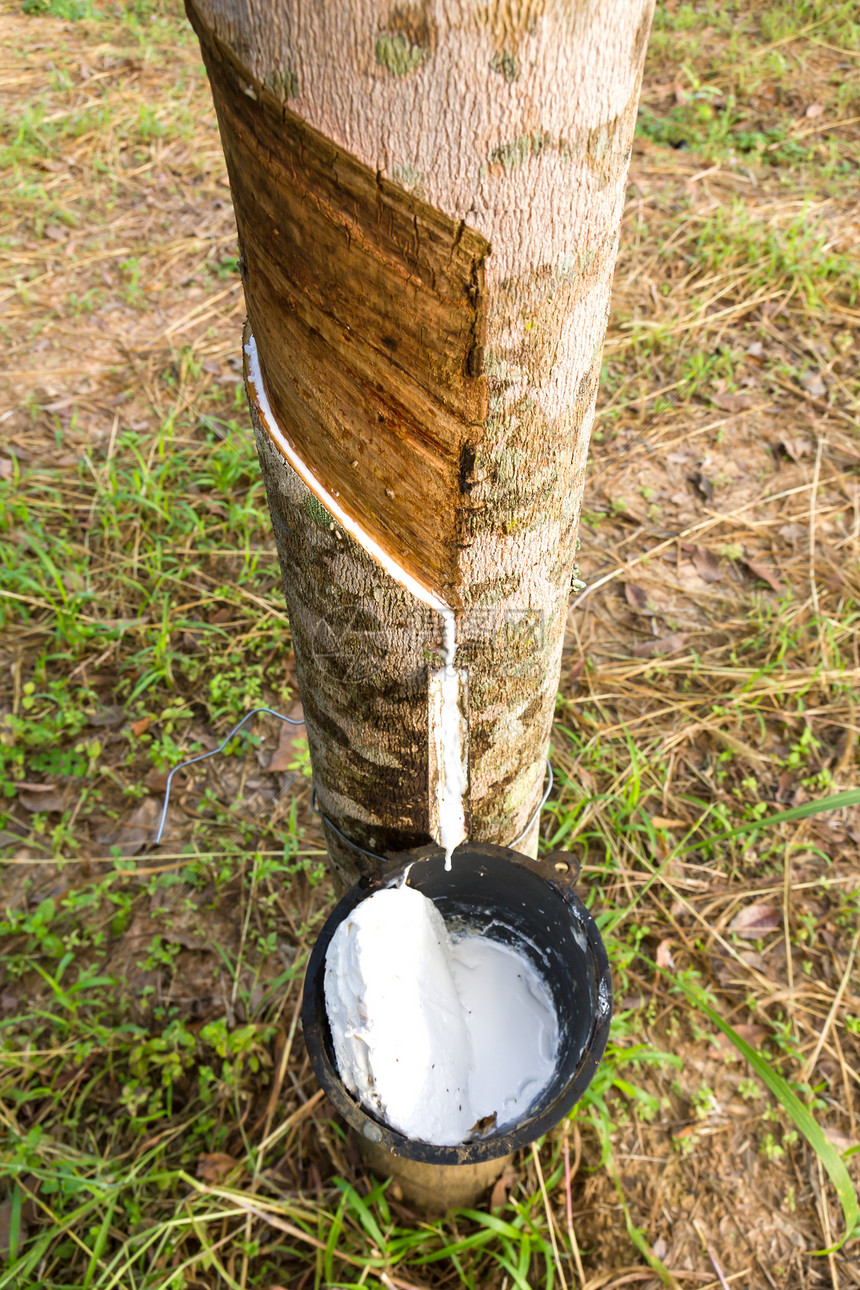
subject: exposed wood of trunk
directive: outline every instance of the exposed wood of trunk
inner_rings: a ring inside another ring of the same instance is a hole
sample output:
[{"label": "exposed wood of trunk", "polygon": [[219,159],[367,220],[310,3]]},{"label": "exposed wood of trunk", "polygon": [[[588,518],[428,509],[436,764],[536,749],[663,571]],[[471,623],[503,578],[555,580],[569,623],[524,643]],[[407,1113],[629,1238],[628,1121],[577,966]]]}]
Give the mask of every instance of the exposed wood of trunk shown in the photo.
[{"label": "exposed wood of trunk", "polygon": [[[375,0],[308,6],[261,0],[187,0],[212,81],[237,214],[248,304],[266,386],[279,430],[375,540],[459,608],[457,665],[469,668],[472,836],[507,843],[526,826],[539,799],[556,690],[582,488],[639,86],[653,0],[612,0],[384,5]],[[291,469],[249,391],[285,582],[320,803],[341,831],[369,850],[401,849],[425,840],[427,829],[426,672],[439,664],[440,619],[400,588],[343,533]],[[346,878],[356,857],[328,829],[331,852]]]}]

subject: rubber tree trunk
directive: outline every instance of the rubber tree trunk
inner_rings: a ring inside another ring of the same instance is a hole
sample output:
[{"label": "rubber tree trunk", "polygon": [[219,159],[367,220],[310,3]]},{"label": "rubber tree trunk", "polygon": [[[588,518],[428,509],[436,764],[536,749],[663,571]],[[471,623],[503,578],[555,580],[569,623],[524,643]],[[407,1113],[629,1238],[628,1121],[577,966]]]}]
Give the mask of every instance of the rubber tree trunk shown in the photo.
[{"label": "rubber tree trunk", "polygon": [[345,883],[373,862],[334,832],[369,852],[399,851],[427,842],[427,670],[441,663],[441,617],[398,583],[352,539],[287,462],[290,448],[382,549],[457,611],[458,666],[469,669],[472,837],[532,848],[557,687],[585,469],[642,68],[654,0],[328,0],[186,0],[212,84],[237,218],[248,313],[260,370],[248,389],[283,575],[316,784],[334,870]]}]

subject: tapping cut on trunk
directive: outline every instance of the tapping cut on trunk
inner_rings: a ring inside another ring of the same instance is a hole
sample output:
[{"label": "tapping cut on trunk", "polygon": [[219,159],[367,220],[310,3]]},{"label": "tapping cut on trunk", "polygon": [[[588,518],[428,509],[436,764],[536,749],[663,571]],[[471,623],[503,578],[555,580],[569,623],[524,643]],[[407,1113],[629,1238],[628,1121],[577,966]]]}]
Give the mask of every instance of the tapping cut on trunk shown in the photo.
[{"label": "tapping cut on trunk", "polygon": [[[187,0],[212,84],[240,235],[247,306],[263,384],[284,442],[272,436],[253,381],[248,391],[283,577],[317,791],[332,865],[345,883],[373,866],[372,855],[422,845],[437,825],[428,809],[428,676],[444,665],[440,603],[456,610],[457,670],[468,672],[468,820],[472,840],[536,847],[535,825],[557,692],[591,426],[652,0],[593,0],[581,5],[430,0],[415,7],[368,0],[301,5],[283,0]],[[427,593],[416,598],[339,516],[338,507]],[[286,442],[316,480],[293,469]]]},{"label": "tapping cut on trunk", "polygon": [[458,555],[465,538],[463,459],[473,458],[487,412],[487,385],[480,358],[485,334],[483,279],[489,244],[480,234],[385,179],[303,121],[262,84],[252,84],[230,50],[208,30],[189,1],[188,13],[198,35],[213,89],[238,229],[247,308],[274,417],[298,455],[312,466],[316,477],[390,556],[449,603],[459,603]]}]

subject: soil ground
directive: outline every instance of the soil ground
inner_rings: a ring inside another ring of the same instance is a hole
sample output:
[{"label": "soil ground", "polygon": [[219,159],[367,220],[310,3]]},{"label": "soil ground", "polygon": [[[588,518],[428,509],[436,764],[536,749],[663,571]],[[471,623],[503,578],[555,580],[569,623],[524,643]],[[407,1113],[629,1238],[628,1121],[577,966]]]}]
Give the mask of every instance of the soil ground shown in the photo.
[{"label": "soil ground", "polygon": [[[306,954],[332,902],[302,734],[265,717],[216,759],[177,777],[161,847],[150,845],[170,764],[212,748],[258,702],[300,716],[288,628],[238,369],[243,308],[233,218],[214,116],[196,46],[177,4],[31,0],[1,9],[2,180],[8,205],[0,240],[4,402],[0,410],[2,914],[0,1113],[4,1126],[0,1287],[544,1287],[848,1287],[860,1284],[856,1241],[827,1256],[845,1224],[825,1163],[840,1156],[857,1183],[860,1050],[858,731],[860,563],[860,30],[851,6],[782,0],[743,6],[665,3],[657,9],[632,167],[587,496],[552,753],[556,778],[541,845],[575,850],[613,961],[617,1005],[612,1044],[595,1086],[568,1122],[525,1154],[478,1211],[428,1223],[370,1179],[310,1073],[297,1021]],[[816,1151],[793,1117],[793,1094],[824,1130]],[[778,1080],[768,1090],[737,1042],[750,1044]],[[813,815],[795,809],[844,791],[841,805]]]}]

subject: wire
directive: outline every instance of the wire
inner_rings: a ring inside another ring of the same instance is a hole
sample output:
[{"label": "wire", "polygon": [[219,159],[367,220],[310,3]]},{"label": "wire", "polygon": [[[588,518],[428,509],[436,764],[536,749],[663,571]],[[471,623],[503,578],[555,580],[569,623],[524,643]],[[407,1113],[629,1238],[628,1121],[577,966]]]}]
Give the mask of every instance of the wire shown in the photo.
[{"label": "wire", "polygon": [[554,781],[554,776],[551,764],[548,757],[546,760],[546,768],[549,776],[549,780],[546,789],[536,810],[524,828],[511,843],[507,844],[511,847],[516,846],[529,831],[540,814],[550,795]]},{"label": "wire", "polygon": [[[384,862],[388,858],[377,853],[364,849],[350,840],[316,805],[316,790],[315,785],[312,791],[311,806],[313,811],[320,816],[339,838],[354,850],[369,858]],[[546,758],[546,767],[549,777],[548,784],[540,802],[525,827],[508,846],[513,847],[527,834],[540,814],[550,795],[554,781],[554,775],[549,758]]]},{"label": "wire", "polygon": [[[297,726],[305,724],[304,720],[290,718],[268,707],[260,706],[248,712],[215,749],[180,762],[170,770],[165,787],[165,796],[154,844],[159,845],[164,831],[173,778],[180,770],[221,753],[230,741],[251,718],[262,713],[269,714],[286,723]],[[361,847],[346,836],[316,804],[316,788],[315,783],[312,788],[311,807],[342,841],[355,851],[369,858],[384,863],[387,857]],[[525,827],[508,846],[514,847],[528,833],[547,801],[554,783],[554,777],[549,757],[545,761],[549,780],[541,801]]]},{"label": "wire", "polygon": [[338,837],[354,850],[369,858],[385,863],[387,857],[363,848],[348,838],[329,818],[316,804],[316,787],[314,783],[312,790],[311,808],[332,830]]},{"label": "wire", "polygon": [[223,751],[229,742],[250,719],[261,713],[266,713],[273,716],[282,721],[296,726],[305,724],[304,719],[292,719],[268,707],[262,706],[249,711],[242,719],[225,737],[219,746],[210,751],[185,760],[173,767],[169,772],[165,788],[165,796],[154,845],[159,845],[164,829],[169,802],[172,782],[174,775],[181,770],[191,765],[214,756]]}]

